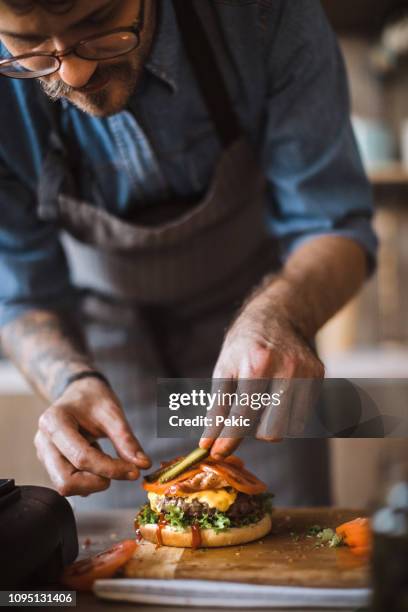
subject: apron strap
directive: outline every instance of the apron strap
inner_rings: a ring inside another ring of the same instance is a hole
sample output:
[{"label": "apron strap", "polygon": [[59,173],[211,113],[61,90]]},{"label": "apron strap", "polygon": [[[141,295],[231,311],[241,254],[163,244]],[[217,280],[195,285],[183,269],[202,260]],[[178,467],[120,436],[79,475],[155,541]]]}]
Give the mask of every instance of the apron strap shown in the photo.
[{"label": "apron strap", "polygon": [[220,70],[214,51],[202,22],[195,8],[193,0],[172,0],[175,10],[183,42],[202,95],[216,128],[222,144],[226,148],[241,136],[241,129],[223,76]]},{"label": "apron strap", "polygon": [[61,123],[62,115],[60,102],[52,102],[38,84],[35,91],[38,104],[46,115],[50,123],[48,150],[42,162],[42,168],[37,188],[37,196],[38,204],[37,211],[40,218],[45,221],[55,221],[59,218],[56,203],[56,194],[61,192],[73,194],[77,191],[74,177],[78,175],[75,171],[74,160],[78,159],[78,155],[72,156],[69,143],[64,141]]},{"label": "apron strap", "polygon": [[46,115],[50,123],[51,129],[51,142],[54,148],[58,149],[61,153],[65,153],[66,146],[62,139],[61,135],[63,134],[61,116],[61,101],[52,101],[47,95],[41,87],[39,83],[36,83],[36,87],[35,89],[37,102],[42,110]]}]

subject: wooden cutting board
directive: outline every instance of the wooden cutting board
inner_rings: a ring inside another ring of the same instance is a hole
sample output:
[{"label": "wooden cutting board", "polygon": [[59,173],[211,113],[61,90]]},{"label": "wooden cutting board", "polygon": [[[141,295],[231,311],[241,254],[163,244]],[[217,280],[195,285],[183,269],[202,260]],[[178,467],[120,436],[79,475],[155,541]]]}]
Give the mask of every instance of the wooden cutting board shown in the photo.
[{"label": "wooden cutting board", "polygon": [[323,528],[328,527],[334,528],[341,523],[358,517],[361,513],[350,510],[328,509],[292,509],[274,511],[272,532],[261,540],[247,545],[220,548],[192,550],[167,547],[158,547],[148,542],[142,542],[136,551],[135,556],[125,567],[125,576],[129,578],[186,579],[198,579],[270,585],[329,588],[359,588],[368,586],[369,572],[367,562],[353,555],[347,547],[332,548],[318,546],[319,542],[318,538],[305,536],[309,527],[318,524]]}]

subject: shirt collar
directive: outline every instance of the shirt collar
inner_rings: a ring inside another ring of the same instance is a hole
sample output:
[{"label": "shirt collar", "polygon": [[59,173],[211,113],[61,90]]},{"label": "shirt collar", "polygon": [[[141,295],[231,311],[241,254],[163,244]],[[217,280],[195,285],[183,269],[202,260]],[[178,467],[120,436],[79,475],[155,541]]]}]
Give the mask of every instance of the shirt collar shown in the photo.
[{"label": "shirt collar", "polygon": [[156,31],[150,56],[145,65],[147,70],[170,86],[174,93],[178,90],[180,70],[180,64],[182,48],[182,43],[172,0],[157,0],[157,9],[158,13],[157,18]]}]

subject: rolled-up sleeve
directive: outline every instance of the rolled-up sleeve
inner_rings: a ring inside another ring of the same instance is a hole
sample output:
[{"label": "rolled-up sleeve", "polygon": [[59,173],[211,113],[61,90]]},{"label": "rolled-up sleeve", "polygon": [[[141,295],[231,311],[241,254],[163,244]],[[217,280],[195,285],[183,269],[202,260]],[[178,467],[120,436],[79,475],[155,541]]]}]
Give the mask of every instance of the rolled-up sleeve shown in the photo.
[{"label": "rolled-up sleeve", "polygon": [[30,310],[39,308],[52,310],[66,308],[74,297],[74,292],[70,283],[68,266],[59,239],[58,229],[54,224],[42,222],[36,215],[35,206],[35,197],[7,168],[0,160],[0,328]]},{"label": "rolled-up sleeve", "polygon": [[268,88],[266,122],[263,137],[263,162],[268,181],[267,203],[269,229],[279,242],[282,260],[303,242],[320,235],[329,234],[346,237],[359,243],[367,254],[370,271],[375,267],[377,240],[371,224],[373,212],[372,193],[362,165],[351,125],[348,87],[344,64],[336,39],[317,0],[292,0],[284,4],[277,35],[267,49],[266,60],[268,67]]}]

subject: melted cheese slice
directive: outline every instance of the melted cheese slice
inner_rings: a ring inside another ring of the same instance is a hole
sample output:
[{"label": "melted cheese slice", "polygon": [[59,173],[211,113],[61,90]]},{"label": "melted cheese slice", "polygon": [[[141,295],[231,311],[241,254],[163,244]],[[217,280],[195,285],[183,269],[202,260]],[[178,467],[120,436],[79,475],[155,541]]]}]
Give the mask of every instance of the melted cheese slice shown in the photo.
[{"label": "melted cheese slice", "polygon": [[[216,489],[199,491],[191,494],[182,496],[189,502],[196,499],[201,503],[206,503],[210,507],[222,512],[226,512],[233,503],[234,503],[237,496],[237,491],[233,490],[227,490],[223,488],[221,489]],[[148,497],[152,510],[158,513],[157,502],[162,496],[152,492],[148,492]]]}]

